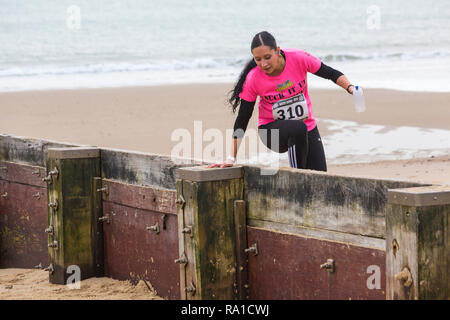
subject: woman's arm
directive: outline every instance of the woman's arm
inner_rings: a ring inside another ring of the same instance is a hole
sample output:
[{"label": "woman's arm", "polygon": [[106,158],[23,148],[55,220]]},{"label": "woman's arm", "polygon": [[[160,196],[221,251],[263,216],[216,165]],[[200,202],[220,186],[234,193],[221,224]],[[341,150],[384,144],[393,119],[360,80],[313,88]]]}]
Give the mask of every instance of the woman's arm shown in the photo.
[{"label": "woman's arm", "polygon": [[233,135],[233,144],[232,142],[230,153],[226,160],[222,163],[214,164],[207,166],[208,168],[219,167],[223,168],[228,167],[233,165],[236,159],[237,154],[241,142],[246,130],[254,109],[255,101],[251,102],[241,99],[238,115],[235,121]]},{"label": "woman's arm", "polygon": [[345,75],[342,75],[337,79],[336,84],[338,85],[347,91],[349,94],[353,94],[353,91],[354,87],[350,82]]},{"label": "woman's arm", "polygon": [[318,76],[332,81],[347,91],[348,93],[353,94],[353,87],[345,75],[341,72],[328,66],[322,62],[320,67],[318,71],[314,73],[314,74]]}]

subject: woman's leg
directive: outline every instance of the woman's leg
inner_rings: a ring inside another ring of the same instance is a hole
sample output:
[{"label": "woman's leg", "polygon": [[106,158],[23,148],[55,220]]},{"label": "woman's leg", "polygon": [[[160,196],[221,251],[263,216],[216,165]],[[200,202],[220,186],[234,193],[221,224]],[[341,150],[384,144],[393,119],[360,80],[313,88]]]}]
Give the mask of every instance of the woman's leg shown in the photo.
[{"label": "woman's leg", "polygon": [[309,144],[308,155],[306,163],[306,168],[319,171],[327,171],[327,167],[325,155],[323,146],[319,132],[317,126],[314,129],[308,132],[308,140]]},{"label": "woman's leg", "polygon": [[273,151],[281,153],[288,151],[289,162],[291,167],[304,169],[307,167],[308,145],[308,135],[307,128],[304,122],[300,120],[278,120],[268,124],[260,126],[258,131],[261,139],[266,146]]}]

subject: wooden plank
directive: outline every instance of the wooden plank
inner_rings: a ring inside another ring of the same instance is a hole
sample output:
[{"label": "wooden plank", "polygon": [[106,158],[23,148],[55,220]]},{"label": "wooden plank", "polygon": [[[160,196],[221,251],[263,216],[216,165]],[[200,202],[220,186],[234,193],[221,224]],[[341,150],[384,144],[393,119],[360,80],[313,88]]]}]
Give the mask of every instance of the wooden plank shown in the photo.
[{"label": "wooden plank", "polygon": [[387,299],[402,300],[419,300],[426,299],[435,300],[439,299],[446,300],[450,299],[450,277],[448,272],[450,268],[450,205],[438,205],[415,207],[397,204],[390,204],[386,219],[386,261],[387,283]]},{"label": "wooden plank", "polygon": [[[192,282],[192,272],[187,272],[186,268],[189,262],[189,267],[193,262],[194,257],[187,257],[185,250],[185,240],[184,242],[185,233],[180,232],[189,224],[186,224],[185,217],[184,213],[186,209],[186,204],[184,199],[183,184],[183,180],[177,180],[177,189],[176,189],[178,197],[177,202],[178,200],[177,213],[178,217],[177,221],[178,225],[178,240],[179,238],[178,247],[179,252],[177,260],[186,257],[188,261],[187,263],[179,263],[180,267],[179,274],[180,272],[180,283],[179,281],[180,289],[180,299],[185,300],[187,299],[186,284],[187,283],[186,279],[189,278]],[[188,236],[192,236],[192,225],[191,228],[191,232]],[[189,252],[193,252],[190,249]]]},{"label": "wooden plank", "polygon": [[47,250],[47,236],[44,231],[47,226],[47,192],[46,188],[21,184],[4,180],[0,180],[0,268],[31,268],[38,265],[47,266],[49,260]]},{"label": "wooden plank", "polygon": [[[249,299],[294,300],[300,299],[317,300],[346,300],[350,299],[377,300],[385,300],[385,251],[381,250],[332,241],[310,238],[297,235],[272,231],[259,228],[248,227],[247,233],[249,246],[256,243],[258,247],[258,256],[248,253],[249,283]],[[331,258],[335,261],[335,267],[332,273],[319,267]]]},{"label": "wooden plank", "polygon": [[48,157],[59,159],[70,159],[91,158],[100,158],[100,149],[95,147],[66,147],[64,148],[50,148],[48,151]]},{"label": "wooden plank", "polygon": [[176,190],[164,189],[162,188],[139,186],[103,178],[102,187],[107,189],[103,192],[102,191],[104,201],[108,201],[124,205],[131,207],[171,214],[177,214],[176,202]]},{"label": "wooden plank", "polygon": [[[159,296],[170,299],[179,299],[179,266],[173,262],[178,256],[178,239],[177,216],[172,214],[168,215],[162,213],[124,206],[110,202],[103,201],[103,215],[110,215],[110,223],[104,222],[105,268],[105,275],[120,280],[131,280],[136,282],[142,279],[148,280],[156,290]],[[165,222],[166,228],[160,228],[159,234],[145,228],[154,225],[158,222],[160,226]]]},{"label": "wooden plank", "polygon": [[12,182],[19,183],[41,187],[47,188],[47,184],[42,180],[46,175],[46,167],[28,165],[26,164],[20,164],[12,162],[6,161],[0,161],[0,180],[6,180]]},{"label": "wooden plank", "polygon": [[[180,274],[184,272],[184,275],[180,275],[180,279],[184,279],[184,282],[180,286],[180,290],[182,299],[188,299],[192,300],[202,296],[202,287],[200,284],[203,278],[199,277],[198,266],[200,260],[199,251],[195,249],[199,247],[199,230],[197,225],[196,214],[198,211],[198,203],[190,200],[196,198],[198,194],[198,184],[180,180],[181,188],[181,193],[179,193],[179,199],[182,195],[185,203],[179,215],[179,229],[180,247],[182,243],[184,246],[179,248],[180,256],[181,258],[184,253],[186,255],[188,262],[180,265]],[[184,228],[190,228],[191,232],[180,234]],[[188,292],[185,290],[194,286],[196,291],[194,292]]]},{"label": "wooden plank", "polygon": [[243,198],[243,179],[232,179],[230,180],[198,183],[198,192],[197,199],[198,203],[197,222],[194,228],[199,229],[199,268],[202,275],[201,284],[203,290],[202,295],[202,299],[232,299],[237,296],[234,290],[234,286],[236,279],[235,237],[234,218],[234,201]]},{"label": "wooden plank", "polygon": [[301,236],[323,240],[347,243],[357,246],[371,247],[372,248],[381,250],[385,250],[385,239],[364,236],[341,232],[331,231],[323,229],[319,229],[292,225],[267,221],[250,219],[248,222],[248,226],[284,233],[296,234]]},{"label": "wooden plank", "polygon": [[185,251],[189,261],[186,267],[186,289],[195,287],[195,292],[189,291],[185,298],[190,299],[233,299],[237,298],[236,287],[236,254],[234,216],[234,201],[243,199],[243,179],[229,179],[231,180],[196,182],[183,180],[183,195],[186,201],[186,206],[183,212],[185,227],[192,226],[192,237],[185,234],[184,239]]},{"label": "wooden plank", "polygon": [[176,171],[177,179],[193,181],[201,182],[202,181],[212,181],[225,180],[239,178],[243,177],[243,166],[237,166],[222,168],[206,168],[206,166],[198,166],[194,167],[181,168]]},{"label": "wooden plank", "polygon": [[94,177],[93,182],[93,205],[92,220],[92,233],[94,236],[94,244],[92,247],[95,267],[96,273],[95,272],[96,277],[104,277],[104,239],[103,224],[104,222],[99,219],[103,213],[102,193],[97,191],[98,189],[102,188],[102,181],[101,177]]},{"label": "wooden plank", "polygon": [[392,204],[398,204],[408,206],[420,207],[425,206],[441,205],[445,205],[450,203],[450,186],[443,186],[435,185],[437,186],[432,186],[409,188],[404,188],[398,189],[388,190],[388,202]]},{"label": "wooden plank", "polygon": [[106,179],[116,180],[135,185],[146,186],[153,186],[168,189],[176,189],[176,180],[175,173],[176,169],[187,166],[192,166],[199,163],[194,161],[184,164],[177,164],[172,161],[170,157],[153,154],[126,151],[111,149],[102,149],[102,177]]},{"label": "wooden plank", "polygon": [[318,173],[282,168],[274,175],[260,175],[260,168],[254,167],[245,167],[245,186],[248,205],[248,219],[269,221],[299,226],[330,230],[379,238],[385,238],[385,215],[388,189],[406,187],[421,186],[418,184],[405,182],[360,178],[335,176],[324,173]]},{"label": "wooden plank", "polygon": [[450,202],[449,204],[438,206],[434,205],[430,206],[417,208],[419,217],[418,234],[418,279],[419,283],[418,292],[418,298],[422,300],[450,300]]},{"label": "wooden plank", "polygon": [[39,166],[46,166],[47,152],[48,148],[57,147],[65,147],[76,146],[68,143],[54,141],[15,136],[4,134],[0,134],[0,160],[32,165]]},{"label": "wooden plank", "polygon": [[247,247],[247,232],[246,209],[246,204],[244,200],[236,200],[234,203],[234,220],[236,239],[236,284],[236,292],[238,300],[243,300],[248,299],[248,277],[247,256],[245,250]]},{"label": "wooden plank", "polygon": [[49,208],[49,222],[55,230],[53,234],[49,234],[49,245],[57,241],[56,247],[49,247],[50,259],[55,271],[50,274],[50,283],[65,284],[70,274],[66,272],[67,268],[72,265],[79,266],[81,273],[81,280],[95,276],[96,272],[94,248],[96,241],[96,236],[93,232],[93,220],[98,214],[93,216],[95,209],[93,183],[94,177],[98,177],[100,173],[100,158],[68,159],[58,159],[48,158],[47,171],[51,171],[56,167],[59,173],[52,178],[52,182],[48,188],[48,203],[58,202],[57,209]]}]

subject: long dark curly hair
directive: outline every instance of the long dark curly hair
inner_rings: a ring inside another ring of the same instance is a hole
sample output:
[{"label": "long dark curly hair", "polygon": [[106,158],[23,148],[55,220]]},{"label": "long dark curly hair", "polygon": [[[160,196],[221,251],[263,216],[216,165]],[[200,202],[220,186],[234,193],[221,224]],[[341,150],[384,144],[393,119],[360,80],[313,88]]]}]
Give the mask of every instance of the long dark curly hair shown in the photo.
[{"label": "long dark curly hair", "polygon": [[[242,91],[243,85],[249,72],[255,67],[257,66],[253,58],[245,65],[245,67],[241,72],[237,81],[233,89],[229,93],[228,103],[231,105],[233,113],[235,113],[237,108],[239,105],[241,100],[239,95]],[[251,50],[257,47],[262,46],[268,46],[276,50],[277,46],[275,38],[267,31],[263,31],[256,34],[253,38],[251,45]]]}]

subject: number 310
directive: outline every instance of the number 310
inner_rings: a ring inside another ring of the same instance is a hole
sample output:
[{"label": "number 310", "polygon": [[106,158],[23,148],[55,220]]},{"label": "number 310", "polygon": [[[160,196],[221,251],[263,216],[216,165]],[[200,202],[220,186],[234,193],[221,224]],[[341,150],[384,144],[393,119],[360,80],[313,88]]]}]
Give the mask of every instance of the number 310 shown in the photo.
[{"label": "number 310", "polygon": [[[301,105],[296,105],[294,111],[295,111],[295,115],[294,115],[292,110],[292,106],[286,109],[286,111],[289,115],[290,116],[286,119],[288,120],[301,117],[304,115],[304,111]],[[277,111],[279,120],[286,120],[285,110],[284,109],[281,109]]]}]

